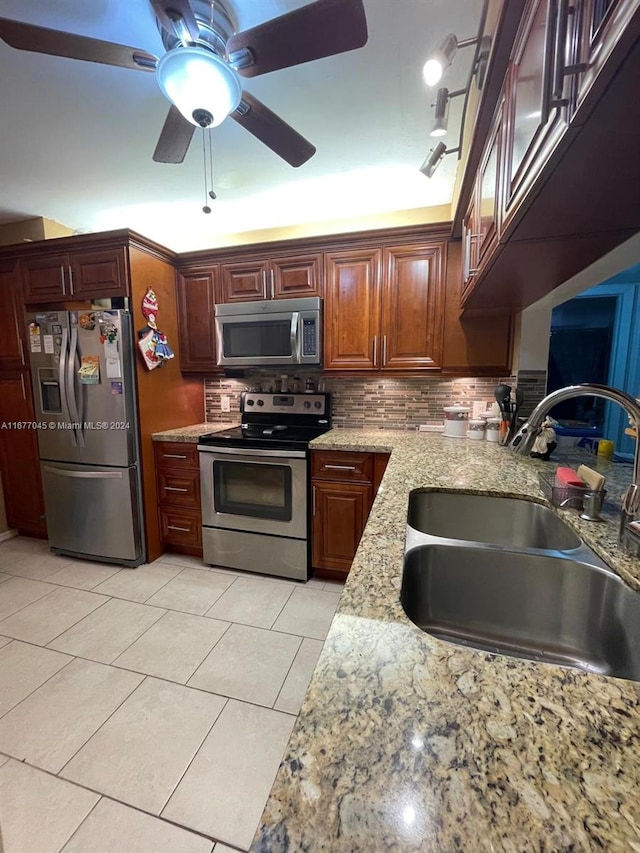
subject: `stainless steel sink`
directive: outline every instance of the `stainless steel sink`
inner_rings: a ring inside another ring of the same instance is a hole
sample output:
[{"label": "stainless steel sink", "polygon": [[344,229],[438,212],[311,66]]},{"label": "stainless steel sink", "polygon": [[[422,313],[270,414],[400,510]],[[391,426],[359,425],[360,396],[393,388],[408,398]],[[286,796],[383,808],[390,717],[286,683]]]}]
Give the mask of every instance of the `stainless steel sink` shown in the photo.
[{"label": "stainless steel sink", "polygon": [[428,535],[453,540],[462,540],[508,547],[531,548],[559,551],[569,551],[579,548],[582,544],[580,537],[546,506],[523,499],[452,492],[441,492],[416,490],[410,493],[407,521],[409,528]]},{"label": "stainless steel sink", "polygon": [[640,596],[609,571],[599,567],[551,555],[448,544],[429,544],[410,549],[405,555],[401,601],[407,616],[424,631],[441,639],[495,653],[575,667],[586,671],[640,681]]}]

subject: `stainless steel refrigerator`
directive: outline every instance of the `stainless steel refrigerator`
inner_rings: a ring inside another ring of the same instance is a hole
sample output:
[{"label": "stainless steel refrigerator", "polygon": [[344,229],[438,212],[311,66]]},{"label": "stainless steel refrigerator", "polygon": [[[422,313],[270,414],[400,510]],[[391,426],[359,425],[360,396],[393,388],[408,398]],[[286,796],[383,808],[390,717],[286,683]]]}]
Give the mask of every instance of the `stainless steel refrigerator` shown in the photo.
[{"label": "stainless steel refrigerator", "polygon": [[145,559],[144,528],[142,510],[133,332],[130,312],[121,310],[93,311],[45,311],[27,314],[27,329],[49,544],[53,552],[136,567]]}]

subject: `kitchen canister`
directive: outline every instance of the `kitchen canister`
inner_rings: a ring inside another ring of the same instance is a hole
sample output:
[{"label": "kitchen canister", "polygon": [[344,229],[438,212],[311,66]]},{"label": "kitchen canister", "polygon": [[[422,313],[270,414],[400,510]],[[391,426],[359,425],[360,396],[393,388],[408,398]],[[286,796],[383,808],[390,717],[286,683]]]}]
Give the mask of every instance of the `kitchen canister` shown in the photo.
[{"label": "kitchen canister", "polygon": [[470,408],[466,406],[456,405],[444,406],[444,413],[445,417],[443,434],[448,437],[466,437],[469,418]]},{"label": "kitchen canister", "polygon": [[500,439],[500,429],[502,418],[489,418],[486,422],[486,440],[492,442],[498,443]]},{"label": "kitchen canister", "polygon": [[486,422],[484,419],[470,419],[468,423],[468,430],[467,437],[471,440],[485,440]]}]

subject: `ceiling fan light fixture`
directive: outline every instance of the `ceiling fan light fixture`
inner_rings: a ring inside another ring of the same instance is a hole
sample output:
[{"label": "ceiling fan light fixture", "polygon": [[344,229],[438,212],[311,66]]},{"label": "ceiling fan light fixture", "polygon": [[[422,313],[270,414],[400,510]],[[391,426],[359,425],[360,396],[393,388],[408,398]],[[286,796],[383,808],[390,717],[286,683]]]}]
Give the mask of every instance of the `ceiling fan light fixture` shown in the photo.
[{"label": "ceiling fan light fixture", "polygon": [[[236,74],[220,57],[210,50],[196,46],[183,47],[179,46],[168,52],[159,60],[156,72],[158,83],[164,95],[177,108],[187,121],[197,126],[217,126],[238,107],[241,99],[242,89]],[[212,120],[203,122],[203,115],[210,115]]]}]

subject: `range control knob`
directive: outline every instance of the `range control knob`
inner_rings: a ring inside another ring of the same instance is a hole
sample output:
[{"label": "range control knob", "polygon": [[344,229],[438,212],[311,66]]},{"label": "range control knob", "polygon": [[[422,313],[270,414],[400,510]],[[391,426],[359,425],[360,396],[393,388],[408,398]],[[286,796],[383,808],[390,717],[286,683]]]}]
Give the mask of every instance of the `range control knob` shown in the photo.
[{"label": "range control knob", "polygon": [[264,406],[264,400],[262,399],[258,399],[257,401],[257,405],[261,407]]},{"label": "range control knob", "polygon": [[319,401],[315,401],[314,406],[317,409],[321,409],[322,407],[322,402],[318,400]]},{"label": "range control knob", "polygon": [[307,401],[304,402],[304,408],[306,409],[310,409],[311,407],[311,402],[307,400]]},{"label": "range control knob", "polygon": [[254,400],[252,399],[248,399],[246,402],[247,405],[249,406],[253,406],[254,404]]}]

